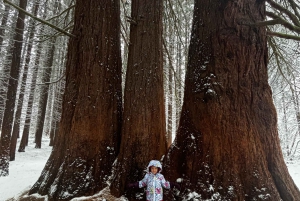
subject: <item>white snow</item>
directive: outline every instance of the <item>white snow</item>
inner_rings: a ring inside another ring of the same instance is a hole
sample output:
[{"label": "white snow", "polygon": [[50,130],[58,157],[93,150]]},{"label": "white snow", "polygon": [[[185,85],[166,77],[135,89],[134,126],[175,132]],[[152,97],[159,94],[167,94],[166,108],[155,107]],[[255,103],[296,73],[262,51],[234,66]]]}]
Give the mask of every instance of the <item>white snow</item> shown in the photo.
[{"label": "white snow", "polygon": [[[51,152],[52,147],[49,147],[49,139],[42,139],[42,149],[35,149],[35,144],[33,143],[33,139],[30,139],[28,147],[26,147],[26,152],[20,153],[16,151],[16,160],[11,162],[10,163],[9,177],[0,177],[0,201],[4,201],[8,199],[13,197],[17,197],[25,191],[29,189],[35,183],[39,177],[44,166]],[[300,174],[299,170],[300,166],[300,161],[295,161],[289,162],[287,164],[289,171],[297,186],[300,188]],[[77,198],[72,199],[73,201],[86,200],[95,196],[105,193],[109,194],[108,189],[105,189],[94,196]],[[199,196],[192,193],[190,196]],[[127,200],[121,198],[119,199],[113,199],[116,200]]]}]

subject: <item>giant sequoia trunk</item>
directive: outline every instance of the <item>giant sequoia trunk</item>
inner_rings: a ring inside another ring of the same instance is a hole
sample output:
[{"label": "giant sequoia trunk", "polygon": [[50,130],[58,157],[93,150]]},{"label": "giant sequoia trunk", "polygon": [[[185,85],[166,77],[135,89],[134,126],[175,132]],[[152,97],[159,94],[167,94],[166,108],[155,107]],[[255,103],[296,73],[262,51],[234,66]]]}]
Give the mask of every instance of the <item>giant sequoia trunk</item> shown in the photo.
[{"label": "giant sequoia trunk", "polygon": [[28,194],[38,193],[42,195],[48,195],[50,200],[69,200],[76,196],[91,195],[103,188],[106,184],[107,176],[116,157],[118,152],[121,114],[121,73],[120,36],[119,0],[115,0],[111,1],[103,0],[96,1],[92,0],[77,0],[75,8],[75,21],[73,33],[76,37],[70,39],[66,68],[66,88],[63,101],[63,108],[59,131],[58,135],[55,140],[55,145],[48,161],[40,177]]},{"label": "giant sequoia trunk", "polygon": [[165,178],[175,179],[180,177],[185,178],[183,197],[189,192],[197,192],[190,195],[189,201],[201,196],[202,199],[229,200],[233,201],[248,200],[276,200],[293,201],[300,200],[300,195],[288,172],[281,152],[277,130],[277,120],[267,76],[267,56],[266,33],[265,28],[252,27],[244,24],[251,24],[265,20],[265,8],[264,1],[251,0],[235,1],[220,0],[206,1],[196,0],[187,71],[184,100],[178,133],[174,143],[167,156],[165,162]]},{"label": "giant sequoia trunk", "polygon": [[[163,1],[159,0],[152,0],[142,1],[134,0],[132,3],[132,12],[131,16],[132,22],[130,30],[130,41],[128,63],[124,96],[124,108],[122,130],[122,138],[120,152],[117,161],[116,169],[113,175],[113,179],[111,187],[112,193],[118,196],[123,195],[125,184],[137,181],[142,179],[145,172],[143,171],[151,159],[160,159],[165,152],[167,147],[166,141],[165,114],[164,102],[163,79],[162,42],[162,9]],[[135,200],[135,196],[128,194],[129,200]]]}]

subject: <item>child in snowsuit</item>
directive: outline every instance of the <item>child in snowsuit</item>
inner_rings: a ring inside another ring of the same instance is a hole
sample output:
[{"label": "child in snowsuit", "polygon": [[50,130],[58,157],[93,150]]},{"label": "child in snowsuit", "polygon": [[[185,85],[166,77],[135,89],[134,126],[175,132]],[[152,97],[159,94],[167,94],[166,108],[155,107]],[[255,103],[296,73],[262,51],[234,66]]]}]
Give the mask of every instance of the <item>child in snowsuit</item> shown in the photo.
[{"label": "child in snowsuit", "polygon": [[131,187],[140,188],[147,186],[146,193],[146,200],[149,201],[163,201],[163,188],[169,189],[175,187],[179,190],[179,185],[176,183],[166,181],[164,177],[161,173],[162,167],[160,162],[156,160],[151,160],[147,168],[147,172],[148,171],[144,177],[141,181],[129,184],[128,187],[133,188]]}]

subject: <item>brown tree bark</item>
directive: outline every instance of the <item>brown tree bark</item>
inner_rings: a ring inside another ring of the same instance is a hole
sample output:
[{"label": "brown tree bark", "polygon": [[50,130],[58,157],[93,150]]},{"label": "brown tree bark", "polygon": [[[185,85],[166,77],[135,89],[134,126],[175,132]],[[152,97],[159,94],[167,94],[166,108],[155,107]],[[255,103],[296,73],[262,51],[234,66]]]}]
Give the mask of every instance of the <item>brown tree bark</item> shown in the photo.
[{"label": "brown tree bark", "polygon": [[41,114],[40,115],[37,120],[37,128],[35,132],[35,144],[36,142],[35,148],[41,148],[42,134],[43,134],[45,118],[46,118],[46,113],[48,98],[49,86],[49,82],[51,78],[52,67],[53,63],[55,49],[55,45],[54,44],[56,39],[54,38],[53,38],[50,43],[52,43],[52,44],[48,51],[48,57],[45,62],[45,66],[46,68],[42,74],[42,76],[41,80],[42,84],[39,86],[40,88],[39,108]]},{"label": "brown tree bark", "polygon": [[[38,43],[37,47],[36,48],[36,53],[33,67],[31,73],[32,71],[32,76],[30,84],[30,89],[28,103],[26,111],[25,123],[23,128],[21,141],[19,147],[18,152],[25,152],[25,148],[28,144],[28,142],[30,127],[32,118],[32,114],[34,99],[34,93],[36,85],[38,73],[38,68],[40,64],[41,56],[42,55],[43,43]],[[43,12],[43,19],[45,19],[48,11],[48,6],[46,6]],[[45,26],[41,26],[40,34],[44,32]],[[48,1],[46,0],[44,4],[47,5]]]},{"label": "brown tree bark", "polygon": [[121,114],[121,66],[120,43],[120,15],[119,0],[110,1],[104,0],[97,1],[91,0],[76,0],[74,26],[73,33],[76,37],[70,39],[66,68],[66,88],[64,96],[62,116],[58,135],[55,140],[55,145],[48,161],[39,179],[29,192],[29,194],[38,193],[42,195],[48,195],[49,200],[69,200],[74,197],[94,194],[107,185],[106,182],[112,166],[118,152]]},{"label": "brown tree bark", "polygon": [[[10,148],[10,144],[11,136],[15,105],[17,89],[18,84],[18,80],[20,72],[20,63],[21,59],[20,57],[22,49],[22,45],[24,28],[24,24],[25,14],[19,11],[16,27],[15,29],[14,42],[12,54],[12,60],[10,66],[10,75],[5,106],[1,131],[0,152],[0,176],[9,176],[9,168]],[[21,0],[19,6],[25,10],[27,5],[27,0]]]},{"label": "brown tree bark", "polygon": [[[111,186],[111,190],[114,195],[118,196],[122,195],[126,184],[132,182],[143,179],[144,174],[144,170],[151,159],[160,159],[165,152],[167,147],[166,140],[165,113],[163,83],[163,69],[162,46],[162,10],[163,2],[159,0],[138,1],[132,1],[129,54],[124,95],[124,108],[122,130],[122,139],[120,153],[118,156],[116,168],[114,172]],[[134,195],[128,194],[129,200],[136,200]]]},{"label": "brown tree bark", "polygon": [[19,152],[25,152],[25,148],[28,144],[28,140],[30,128],[31,121],[32,115],[33,106],[34,96],[34,92],[36,85],[38,70],[38,66],[39,66],[42,48],[42,43],[40,43],[37,47],[36,56],[32,72],[32,77],[31,81],[30,88],[28,103],[26,111],[26,114],[24,127],[22,132],[22,136],[18,151]]},{"label": "brown tree bark", "polygon": [[[26,52],[24,68],[21,83],[20,93],[19,96],[18,105],[16,108],[14,125],[13,125],[11,142],[10,147],[10,161],[14,161],[15,160],[15,156],[17,140],[20,130],[20,121],[22,109],[26,83],[28,72],[29,65],[31,57],[31,53],[33,43],[32,41],[34,37],[35,30],[35,26],[33,21],[32,19],[29,26],[30,28],[29,33],[29,37],[28,41],[29,41]],[[37,16],[38,9],[39,7],[39,3],[36,3],[33,9],[33,14]]]},{"label": "brown tree bark", "polygon": [[272,99],[271,90],[268,84],[267,67],[267,55],[266,32],[265,28],[244,26],[245,22],[253,23],[265,20],[265,8],[264,1],[251,0],[237,1],[204,1],[196,0],[186,79],[184,102],[177,137],[165,160],[165,177],[171,180],[184,177],[185,181],[182,196],[186,196],[190,192],[196,192],[191,200],[201,196],[201,199],[209,199],[238,201],[243,200],[273,200],[293,201],[300,200],[300,193],[289,174],[282,155],[278,137],[276,112]]}]

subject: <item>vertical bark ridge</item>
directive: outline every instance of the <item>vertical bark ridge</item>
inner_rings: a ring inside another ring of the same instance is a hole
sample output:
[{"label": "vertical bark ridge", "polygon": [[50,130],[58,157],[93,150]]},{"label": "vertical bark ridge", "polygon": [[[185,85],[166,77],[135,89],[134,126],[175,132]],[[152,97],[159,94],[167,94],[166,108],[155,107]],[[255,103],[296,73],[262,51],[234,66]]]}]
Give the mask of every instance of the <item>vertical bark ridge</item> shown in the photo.
[{"label": "vertical bark ridge", "polygon": [[233,201],[261,199],[268,200],[299,200],[299,192],[288,173],[281,152],[277,130],[276,112],[272,100],[271,90],[268,84],[267,69],[267,57],[266,30],[262,27],[251,27],[244,24],[252,24],[265,19],[265,7],[264,2],[251,0],[237,1],[204,1],[196,0],[195,5],[194,16],[186,79],[184,101],[177,137],[165,160],[167,173],[166,177],[176,178],[181,177],[186,179],[184,197],[190,192],[197,192],[193,198],[229,200]]}]

